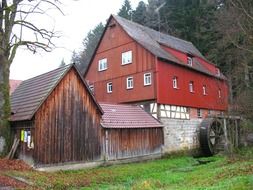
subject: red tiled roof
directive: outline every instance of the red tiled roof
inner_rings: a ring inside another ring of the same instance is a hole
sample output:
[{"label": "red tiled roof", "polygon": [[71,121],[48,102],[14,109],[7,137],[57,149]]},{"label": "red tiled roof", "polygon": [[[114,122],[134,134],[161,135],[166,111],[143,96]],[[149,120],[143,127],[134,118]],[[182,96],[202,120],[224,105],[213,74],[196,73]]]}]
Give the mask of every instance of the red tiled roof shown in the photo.
[{"label": "red tiled roof", "polygon": [[23,80],[16,80],[10,79],[9,82],[10,89],[10,93],[11,95],[20,84],[22,81]]},{"label": "red tiled roof", "polygon": [[101,103],[100,105],[104,111],[104,115],[102,117],[102,126],[105,128],[146,128],[163,127],[163,125],[157,120],[149,114],[146,112],[140,107],[135,105],[115,104],[109,104]]}]

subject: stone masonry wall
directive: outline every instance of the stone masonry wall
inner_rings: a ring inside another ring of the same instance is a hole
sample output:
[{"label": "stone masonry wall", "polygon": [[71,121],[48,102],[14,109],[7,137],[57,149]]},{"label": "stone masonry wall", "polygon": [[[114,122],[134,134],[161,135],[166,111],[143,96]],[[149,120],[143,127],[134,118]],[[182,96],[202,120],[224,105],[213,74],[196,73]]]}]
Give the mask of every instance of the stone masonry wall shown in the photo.
[{"label": "stone masonry wall", "polygon": [[164,147],[163,152],[166,153],[188,150],[199,148],[199,126],[202,120],[202,119],[195,118],[197,119],[185,120],[175,119],[165,118],[161,118],[160,120],[164,125]]}]

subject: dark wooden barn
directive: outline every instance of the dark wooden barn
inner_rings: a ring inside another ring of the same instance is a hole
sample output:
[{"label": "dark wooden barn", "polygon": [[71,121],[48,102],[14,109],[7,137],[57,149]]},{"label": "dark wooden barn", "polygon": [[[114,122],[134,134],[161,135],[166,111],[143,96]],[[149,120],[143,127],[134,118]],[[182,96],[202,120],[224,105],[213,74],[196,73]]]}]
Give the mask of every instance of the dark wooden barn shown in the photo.
[{"label": "dark wooden barn", "polygon": [[100,122],[102,114],[102,109],[97,103],[83,79],[74,65],[68,65],[49,72],[22,82],[11,96],[11,105],[12,115],[10,119],[14,134],[20,139],[20,145],[18,149],[18,154],[19,158],[23,159],[34,165],[47,165],[66,162],[92,161],[101,159],[102,146],[101,145],[101,131]]},{"label": "dark wooden barn", "polygon": [[157,155],[161,154],[163,143],[164,136],[163,135],[163,125],[157,120],[138,106],[133,105],[111,104],[100,104],[104,112],[103,119],[101,124],[103,128],[102,134],[103,138],[103,151],[105,156],[107,160],[117,160],[129,158],[133,158],[143,156]]}]

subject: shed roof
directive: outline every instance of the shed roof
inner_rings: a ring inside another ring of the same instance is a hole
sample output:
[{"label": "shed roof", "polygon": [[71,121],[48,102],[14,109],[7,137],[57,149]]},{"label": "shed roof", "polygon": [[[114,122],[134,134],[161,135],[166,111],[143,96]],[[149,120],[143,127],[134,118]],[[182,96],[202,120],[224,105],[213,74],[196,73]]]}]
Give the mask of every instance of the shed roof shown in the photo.
[{"label": "shed roof", "polygon": [[146,49],[159,58],[179,64],[182,66],[187,67],[212,76],[225,79],[224,75],[219,76],[212,72],[203,65],[202,65],[195,59],[193,59],[193,66],[189,66],[185,64],[170,53],[164,50],[161,45],[164,45],[180,51],[184,53],[199,57],[205,60],[205,58],[199,51],[191,42],[180,39],[173,36],[156,31],[152,29],[133,22],[121,17],[113,14],[110,18],[114,18],[120,25],[129,36],[131,37]]},{"label": "shed roof", "polygon": [[101,123],[104,128],[148,128],[163,127],[163,125],[156,119],[146,112],[140,107],[136,105],[115,104],[111,104],[101,103],[100,105],[104,111],[104,115],[102,117],[102,123]]},{"label": "shed roof", "polygon": [[34,115],[41,105],[46,99],[54,89],[61,80],[71,68],[75,68],[85,86],[88,90],[94,101],[99,108],[102,114],[102,110],[95,100],[88,87],[76,68],[72,63],[68,65],[64,66],[43,74],[24,81],[20,84],[11,96],[11,110],[12,114],[10,120],[12,121],[31,120]]}]

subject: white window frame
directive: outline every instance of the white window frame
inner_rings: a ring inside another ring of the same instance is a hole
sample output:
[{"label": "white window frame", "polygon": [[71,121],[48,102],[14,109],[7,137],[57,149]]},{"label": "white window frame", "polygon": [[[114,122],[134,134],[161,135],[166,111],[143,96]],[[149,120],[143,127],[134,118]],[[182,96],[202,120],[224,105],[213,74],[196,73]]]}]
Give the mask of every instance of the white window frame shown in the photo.
[{"label": "white window frame", "polygon": [[113,91],[112,87],[113,89],[112,82],[108,82],[107,85],[107,93],[112,93],[112,89]]},{"label": "white window frame", "polygon": [[205,85],[204,84],[202,88],[203,90],[203,95],[207,95],[207,86]]},{"label": "white window frame", "polygon": [[132,62],[132,51],[131,50],[129,51],[123,52],[122,55],[122,60],[121,64],[124,65],[131,64]]},{"label": "white window frame", "polygon": [[221,89],[218,89],[218,98],[221,98]]},{"label": "white window frame", "polygon": [[189,91],[192,93],[194,93],[194,81],[190,81],[189,84]]},{"label": "white window frame", "polygon": [[220,70],[219,68],[216,68],[216,75],[219,76],[221,75]]},{"label": "white window frame", "polygon": [[102,58],[104,59],[100,59],[98,62],[98,71],[103,71],[107,69],[107,58]]},{"label": "white window frame", "polygon": [[148,86],[152,84],[152,78],[151,73],[145,73],[144,76],[144,86]]},{"label": "white window frame", "polygon": [[202,110],[198,108],[197,111],[197,116],[198,118],[202,118],[203,117],[202,114]]},{"label": "white window frame", "polygon": [[126,89],[133,89],[134,85],[133,77],[127,77],[126,82]]},{"label": "white window frame", "polygon": [[193,62],[193,61],[192,57],[189,57],[188,55],[187,60],[187,65],[192,66]]},{"label": "white window frame", "polygon": [[92,93],[94,93],[94,85],[89,85],[89,88]]},{"label": "white window frame", "polygon": [[172,84],[174,89],[178,89],[178,77],[176,76],[174,76],[172,80]]}]

